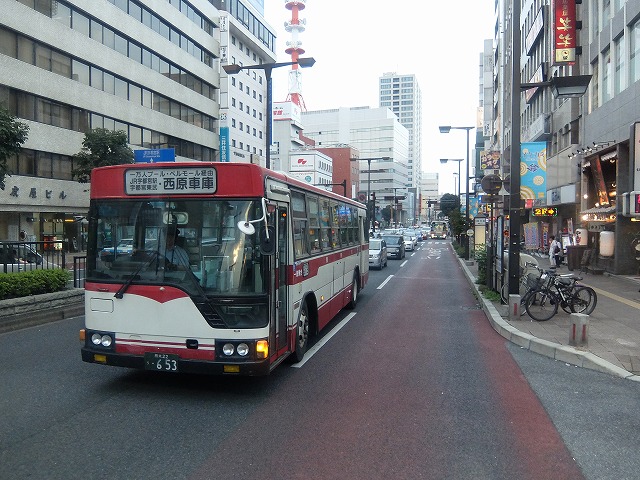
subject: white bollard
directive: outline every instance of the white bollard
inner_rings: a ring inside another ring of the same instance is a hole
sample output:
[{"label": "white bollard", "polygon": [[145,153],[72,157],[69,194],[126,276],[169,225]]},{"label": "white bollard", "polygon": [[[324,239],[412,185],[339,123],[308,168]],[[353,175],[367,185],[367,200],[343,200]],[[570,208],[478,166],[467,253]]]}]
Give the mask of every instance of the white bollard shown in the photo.
[{"label": "white bollard", "polygon": [[586,347],[588,344],[588,337],[589,315],[578,313],[570,313],[570,332],[569,345],[573,346]]},{"label": "white bollard", "polygon": [[509,294],[509,321],[520,320],[521,314],[520,310],[521,308],[521,296],[518,294]]}]

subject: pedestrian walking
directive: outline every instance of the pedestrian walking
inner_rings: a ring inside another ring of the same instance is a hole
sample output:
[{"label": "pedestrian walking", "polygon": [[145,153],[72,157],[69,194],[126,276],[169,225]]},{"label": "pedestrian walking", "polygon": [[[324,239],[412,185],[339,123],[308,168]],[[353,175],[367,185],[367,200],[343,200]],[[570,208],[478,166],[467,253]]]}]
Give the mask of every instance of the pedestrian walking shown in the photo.
[{"label": "pedestrian walking", "polygon": [[562,247],[560,243],[554,235],[550,236],[549,253],[549,259],[552,266],[560,267],[561,261]]}]

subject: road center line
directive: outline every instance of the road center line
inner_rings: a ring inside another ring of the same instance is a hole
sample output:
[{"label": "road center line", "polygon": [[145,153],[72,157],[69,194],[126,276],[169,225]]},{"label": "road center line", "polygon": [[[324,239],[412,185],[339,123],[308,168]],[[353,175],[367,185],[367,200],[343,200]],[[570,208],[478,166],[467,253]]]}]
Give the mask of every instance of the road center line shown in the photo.
[{"label": "road center line", "polygon": [[293,368],[301,368],[311,357],[317,353],[320,349],[325,344],[343,327],[348,323],[348,321],[356,315],[356,312],[350,312],[341,322],[310,349],[306,352],[302,361],[296,364],[292,365]]}]

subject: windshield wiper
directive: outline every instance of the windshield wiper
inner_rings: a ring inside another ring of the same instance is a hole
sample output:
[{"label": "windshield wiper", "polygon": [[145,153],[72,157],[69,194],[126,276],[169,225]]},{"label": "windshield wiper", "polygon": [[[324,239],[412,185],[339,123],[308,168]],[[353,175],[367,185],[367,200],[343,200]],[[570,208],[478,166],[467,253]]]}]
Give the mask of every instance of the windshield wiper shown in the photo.
[{"label": "windshield wiper", "polygon": [[119,289],[113,296],[118,299],[122,299],[125,292],[132,283],[133,281],[138,275],[142,269],[150,265],[153,261],[157,259],[159,255],[159,251],[154,251],[151,256],[151,258],[141,265],[130,277]]}]

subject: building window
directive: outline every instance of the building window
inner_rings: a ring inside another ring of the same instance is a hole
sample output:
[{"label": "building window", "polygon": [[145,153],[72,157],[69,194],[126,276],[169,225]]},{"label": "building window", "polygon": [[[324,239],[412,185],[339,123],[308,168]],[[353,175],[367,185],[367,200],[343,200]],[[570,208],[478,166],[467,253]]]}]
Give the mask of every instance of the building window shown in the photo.
[{"label": "building window", "polygon": [[590,105],[589,111],[591,112],[599,107],[598,97],[599,93],[599,84],[598,77],[599,73],[598,68],[598,63],[594,62],[592,65],[592,78],[590,84],[591,93],[590,98]]},{"label": "building window", "polygon": [[624,35],[614,42],[615,46],[615,53],[616,57],[615,66],[615,81],[614,94],[618,94],[626,88],[625,64],[625,60]]},{"label": "building window", "polygon": [[609,47],[603,54],[602,60],[603,58],[602,66],[603,64],[602,75],[602,99],[603,103],[611,99],[613,95],[613,80],[611,60],[611,53]]},{"label": "building window", "polygon": [[635,82],[640,79],[640,21],[638,21],[632,25],[630,31],[631,36],[630,41],[630,77],[631,83]]}]

